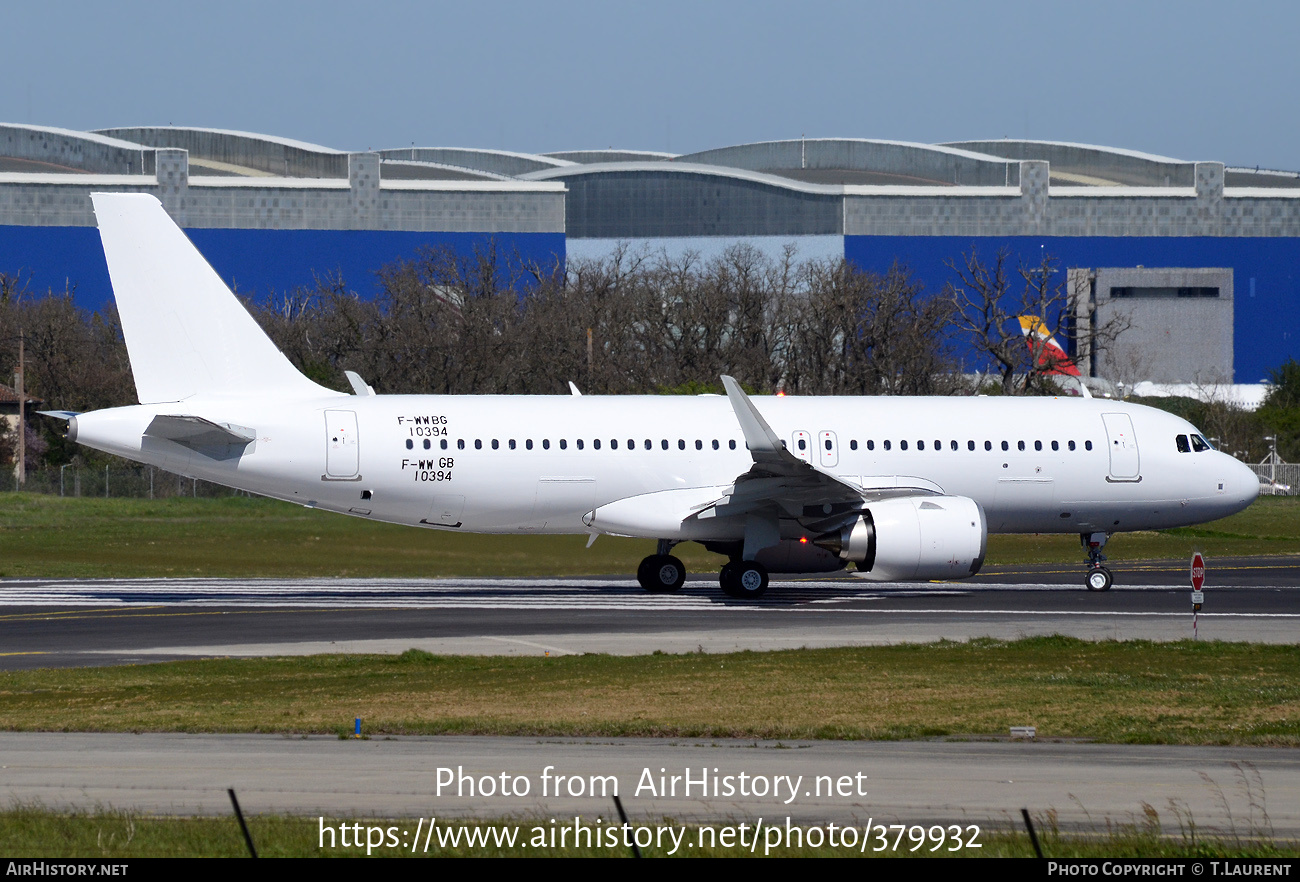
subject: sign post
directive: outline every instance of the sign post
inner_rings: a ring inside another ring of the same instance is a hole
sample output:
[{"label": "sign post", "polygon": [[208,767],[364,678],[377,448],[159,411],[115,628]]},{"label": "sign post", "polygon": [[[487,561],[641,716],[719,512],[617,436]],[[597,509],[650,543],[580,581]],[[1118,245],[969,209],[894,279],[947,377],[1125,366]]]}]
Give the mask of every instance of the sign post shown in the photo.
[{"label": "sign post", "polygon": [[1205,563],[1203,555],[1199,551],[1195,551],[1191,559],[1190,578],[1192,589],[1191,599],[1192,603],[1194,640],[1198,638],[1198,614],[1202,607],[1204,600],[1203,590],[1205,575]]}]

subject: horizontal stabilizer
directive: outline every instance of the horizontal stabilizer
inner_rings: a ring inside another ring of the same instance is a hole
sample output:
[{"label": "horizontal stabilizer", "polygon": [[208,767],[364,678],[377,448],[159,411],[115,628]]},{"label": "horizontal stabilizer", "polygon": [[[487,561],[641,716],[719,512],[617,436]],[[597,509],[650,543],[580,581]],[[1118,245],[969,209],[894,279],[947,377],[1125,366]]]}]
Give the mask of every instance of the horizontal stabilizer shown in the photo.
[{"label": "horizontal stabilizer", "polygon": [[37,413],[46,416],[48,416],[67,421],[80,414],[77,412],[58,410],[52,410],[50,411],[37,411]]},{"label": "horizontal stabilizer", "polygon": [[186,415],[161,415],[154,418],[144,432],[145,436],[171,441],[214,459],[228,459],[238,457],[256,437],[256,432],[252,429],[227,423],[216,423],[196,416]]}]

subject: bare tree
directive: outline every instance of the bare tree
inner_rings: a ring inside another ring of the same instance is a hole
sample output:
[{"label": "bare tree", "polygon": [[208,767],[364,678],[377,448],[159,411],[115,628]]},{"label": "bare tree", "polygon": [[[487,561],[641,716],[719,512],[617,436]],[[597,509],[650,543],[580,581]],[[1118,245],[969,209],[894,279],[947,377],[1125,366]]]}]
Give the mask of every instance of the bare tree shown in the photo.
[{"label": "bare tree", "polygon": [[[947,260],[947,266],[958,276],[959,284],[949,283],[945,291],[954,308],[955,330],[967,338],[982,361],[998,375],[1003,394],[1036,394],[1057,392],[1058,388],[1050,378],[1061,373],[1065,361],[1047,341],[1054,338],[1060,346],[1089,349],[1093,354],[1108,351],[1132,322],[1127,315],[1117,314],[1099,325],[1093,315],[1087,288],[1059,271],[1059,261],[1045,254],[1036,266],[1019,265],[1012,275],[1008,250],[999,250],[990,265],[981,260],[974,249],[962,255],[961,262]],[[1085,316],[1087,321],[1075,321],[1078,316]]]},{"label": "bare tree", "polygon": [[946,394],[954,391],[953,370],[943,332],[950,320],[951,306],[947,300],[925,297],[922,290],[901,267],[895,266],[885,275],[863,272],[842,259],[809,262],[803,266],[803,293],[794,299],[791,309],[792,331],[784,362],[786,388],[798,394],[855,395],[906,394]]}]

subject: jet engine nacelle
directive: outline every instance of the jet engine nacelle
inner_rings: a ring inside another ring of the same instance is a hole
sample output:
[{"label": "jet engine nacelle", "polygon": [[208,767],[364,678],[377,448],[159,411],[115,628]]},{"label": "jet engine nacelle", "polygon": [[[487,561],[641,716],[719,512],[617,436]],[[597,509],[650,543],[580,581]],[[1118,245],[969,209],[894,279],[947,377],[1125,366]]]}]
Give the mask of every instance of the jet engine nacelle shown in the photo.
[{"label": "jet engine nacelle", "polygon": [[987,523],[981,506],[970,497],[932,496],[887,500],[872,504],[856,521],[838,531],[818,538],[815,543],[838,554],[841,559],[858,563],[858,575],[873,581],[898,581],[966,578],[977,573],[982,565],[987,549]]}]

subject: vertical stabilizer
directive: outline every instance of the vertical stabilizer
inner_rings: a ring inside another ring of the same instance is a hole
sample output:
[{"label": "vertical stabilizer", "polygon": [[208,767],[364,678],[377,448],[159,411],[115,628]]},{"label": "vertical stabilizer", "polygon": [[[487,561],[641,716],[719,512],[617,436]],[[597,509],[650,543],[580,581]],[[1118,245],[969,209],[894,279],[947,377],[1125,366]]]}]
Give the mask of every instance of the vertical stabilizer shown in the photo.
[{"label": "vertical stabilizer", "polygon": [[335,394],[305,378],[276,347],[152,194],[91,194],[140,403],[176,402],[197,395],[222,394],[254,396]]}]

